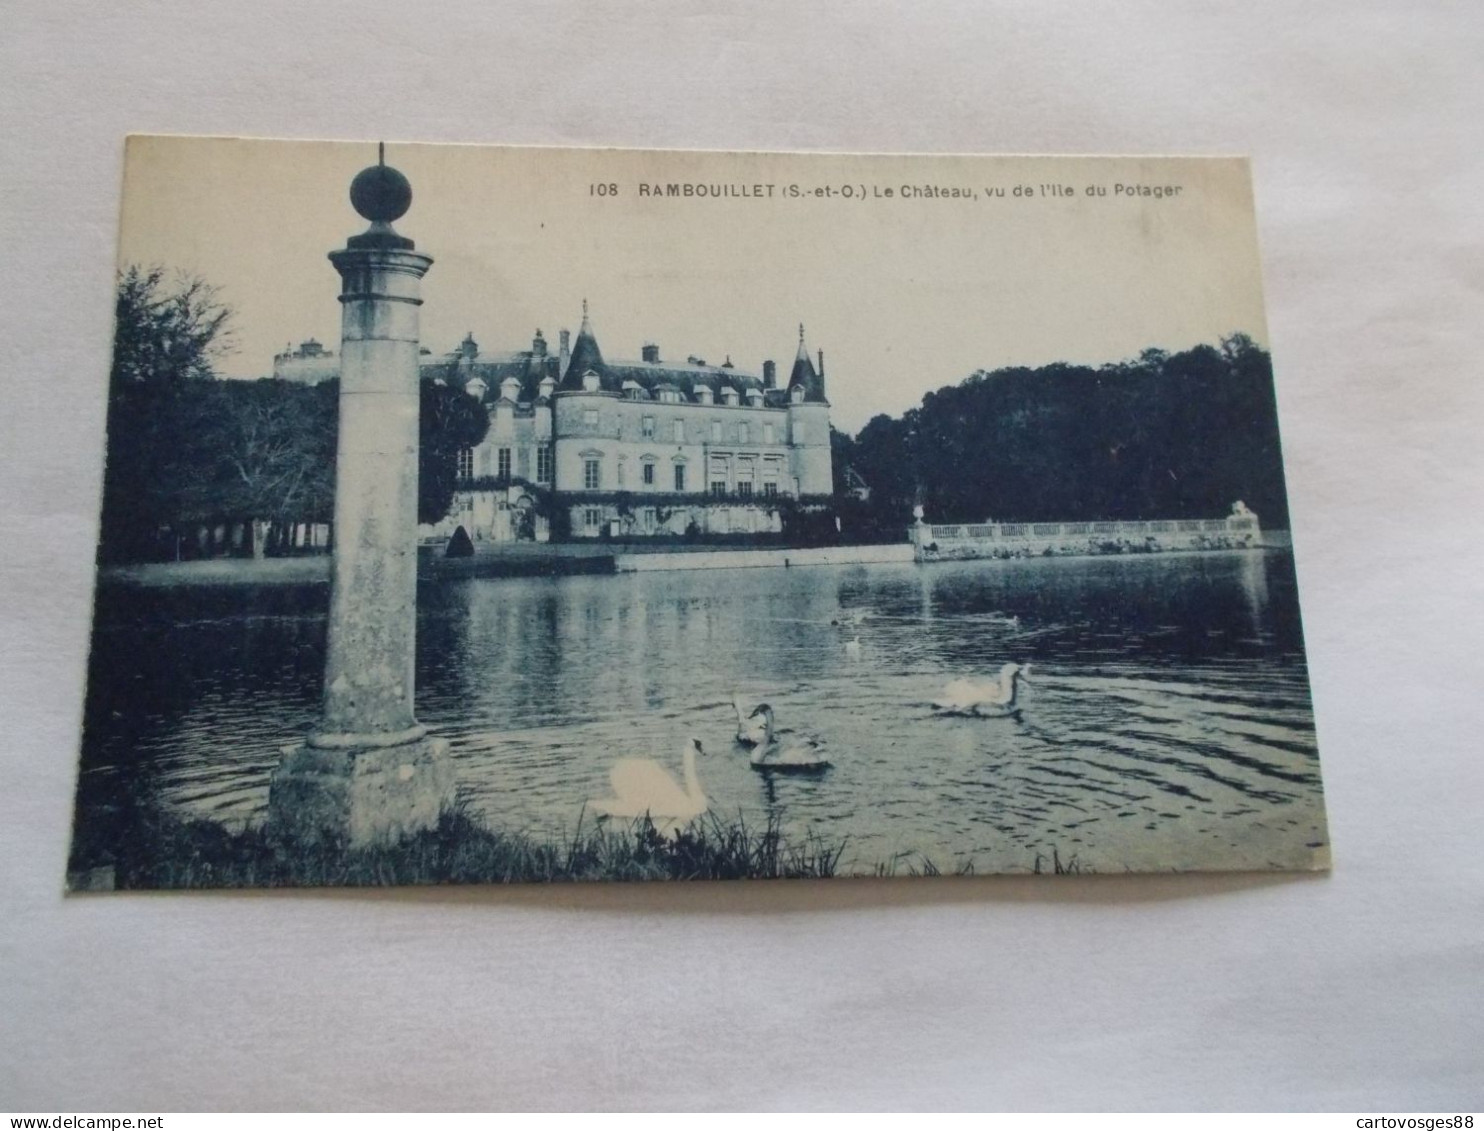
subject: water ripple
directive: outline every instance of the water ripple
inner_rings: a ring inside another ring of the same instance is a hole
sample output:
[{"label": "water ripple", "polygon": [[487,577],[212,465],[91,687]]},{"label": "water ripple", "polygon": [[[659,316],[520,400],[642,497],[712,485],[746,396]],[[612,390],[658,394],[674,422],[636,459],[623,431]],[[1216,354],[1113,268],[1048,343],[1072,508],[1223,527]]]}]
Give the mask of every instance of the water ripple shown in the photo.
[{"label": "water ripple", "polygon": [[[848,840],[847,867],[922,857],[983,871],[1027,869],[1058,844],[1089,867],[1301,867],[1327,838],[1291,564],[1284,554],[1239,554],[740,571],[457,582],[419,592],[419,718],[450,739],[463,796],[493,825],[548,833],[570,831],[588,799],[606,794],[608,767],[620,756],[652,757],[678,774],[681,741],[695,735],[707,748],[700,769],[714,811],[758,822],[774,812],[795,835],[811,829]],[[259,819],[279,749],[315,724],[323,659],[323,588],[265,591],[231,603],[218,594],[101,594],[91,669],[80,805],[104,805],[124,785],[152,787],[176,806],[225,820]],[[757,775],[733,740],[732,697],[772,704],[782,725],[823,742],[835,765],[820,776]],[[989,676],[1009,660],[1033,665],[1018,718],[938,718],[928,705],[950,679]],[[843,645],[859,635],[858,657]]]}]

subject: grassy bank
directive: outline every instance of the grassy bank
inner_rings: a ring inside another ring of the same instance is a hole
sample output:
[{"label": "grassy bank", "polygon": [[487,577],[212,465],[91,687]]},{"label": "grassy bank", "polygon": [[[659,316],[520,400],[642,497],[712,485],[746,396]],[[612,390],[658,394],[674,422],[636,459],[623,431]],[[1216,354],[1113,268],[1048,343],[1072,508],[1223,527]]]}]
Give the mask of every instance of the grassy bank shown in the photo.
[{"label": "grassy bank", "polygon": [[660,836],[649,821],[641,820],[616,828],[580,823],[569,839],[554,843],[491,831],[461,809],[444,813],[437,827],[384,846],[350,850],[333,848],[289,849],[255,826],[236,832],[209,821],[181,819],[153,810],[136,814],[126,834],[109,845],[75,843],[69,885],[74,889],[161,889],[330,886],[365,886],[582,881],[708,879],[814,878],[834,876],[845,845],[829,845],[811,835],[801,844],[787,844],[776,821],[752,829],[740,818],[730,823],[708,814],[671,837]]}]

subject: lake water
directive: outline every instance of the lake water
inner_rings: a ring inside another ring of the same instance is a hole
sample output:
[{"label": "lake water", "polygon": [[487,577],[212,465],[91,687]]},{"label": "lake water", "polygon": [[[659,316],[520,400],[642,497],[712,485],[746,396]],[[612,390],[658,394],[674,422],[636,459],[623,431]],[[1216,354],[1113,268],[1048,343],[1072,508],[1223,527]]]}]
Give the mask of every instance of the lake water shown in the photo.
[{"label": "lake water", "polygon": [[[705,745],[698,772],[715,814],[761,823],[775,813],[794,838],[809,830],[845,847],[844,871],[921,868],[1028,871],[1057,857],[1097,871],[1309,867],[1327,859],[1327,835],[1291,556],[1274,550],[790,569],[751,569],[457,582],[425,586],[419,594],[418,717],[452,742],[462,796],[491,826],[554,838],[572,832],[587,800],[609,796],[608,769],[620,756],[654,757],[679,778],[682,743],[693,735]],[[177,809],[235,824],[262,819],[279,747],[312,728],[318,711],[327,588],[105,589],[99,594],[79,796],[80,820],[105,811],[124,787],[146,788]],[[774,706],[781,727],[822,740],[834,765],[819,777],[760,775],[734,741],[733,695]],[[1008,660],[1034,665],[1018,718],[936,717],[929,704],[951,678],[992,676]]]}]

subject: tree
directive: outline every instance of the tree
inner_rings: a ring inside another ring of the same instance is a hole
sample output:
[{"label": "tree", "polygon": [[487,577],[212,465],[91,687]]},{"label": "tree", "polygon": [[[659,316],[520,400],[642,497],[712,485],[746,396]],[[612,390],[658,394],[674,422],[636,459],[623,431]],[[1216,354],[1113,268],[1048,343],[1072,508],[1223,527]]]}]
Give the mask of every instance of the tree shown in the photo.
[{"label": "tree", "polygon": [[925,394],[921,405],[898,420],[879,415],[855,437],[850,458],[872,488],[870,507],[881,527],[904,528],[911,505],[920,501],[934,522],[1203,518],[1219,516],[1238,498],[1250,504],[1267,526],[1283,527],[1288,520],[1269,357],[1249,336],[1234,333],[1215,347],[1205,344],[1177,354],[1150,348],[1134,359],[1093,368],[1063,364],[977,372],[960,383]]},{"label": "tree", "polygon": [[207,457],[200,444],[200,388],[215,375],[214,362],[231,348],[231,309],[219,300],[217,290],[198,277],[180,274],[167,281],[163,268],[142,268],[134,265],[119,273],[116,285],[116,322],[107,416],[108,448],[104,479],[99,555],[105,560],[137,559],[155,556],[162,527],[174,521],[209,476],[201,461]]},{"label": "tree", "polygon": [[[218,380],[214,364],[232,348],[231,309],[222,302],[216,289],[198,277],[131,265],[117,278],[115,343],[110,385],[100,556],[104,561],[145,560],[178,553],[182,539],[205,528],[251,524],[253,554],[263,555],[270,530],[294,523],[330,521],[333,504],[338,415],[338,380],[311,387],[275,379],[252,381]],[[458,389],[424,379],[420,384],[419,520],[434,523],[447,515],[457,482],[459,453],[483,440],[490,422],[483,406]]]},{"label": "tree", "polygon": [[215,377],[214,361],[233,350],[232,310],[220,301],[218,289],[196,276],[178,272],[167,284],[164,268],[133,265],[119,273],[116,290],[116,317],[111,386],[155,385]]},{"label": "tree", "polygon": [[436,523],[448,514],[458,482],[458,459],[461,452],[480,443],[488,432],[490,416],[482,404],[460,389],[426,379],[420,385],[420,451],[418,517],[420,523]]},{"label": "tree", "polygon": [[209,510],[252,524],[254,557],[264,557],[273,525],[328,520],[333,505],[337,406],[334,388],[310,387],[273,379],[250,382],[219,382],[215,387],[217,407],[213,429],[214,462]]}]

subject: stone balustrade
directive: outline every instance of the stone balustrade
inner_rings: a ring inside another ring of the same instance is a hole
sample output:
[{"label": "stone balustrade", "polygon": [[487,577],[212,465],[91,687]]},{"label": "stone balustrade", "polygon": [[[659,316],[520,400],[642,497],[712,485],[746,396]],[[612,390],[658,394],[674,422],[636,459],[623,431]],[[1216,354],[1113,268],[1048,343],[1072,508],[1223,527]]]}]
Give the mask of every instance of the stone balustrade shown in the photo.
[{"label": "stone balustrade", "polygon": [[1135,521],[939,524],[918,523],[908,530],[917,561],[966,559],[975,558],[1203,550],[1255,547],[1263,544],[1263,535],[1257,515],[1239,503],[1226,518]]}]

